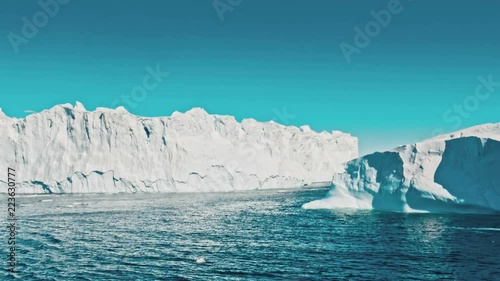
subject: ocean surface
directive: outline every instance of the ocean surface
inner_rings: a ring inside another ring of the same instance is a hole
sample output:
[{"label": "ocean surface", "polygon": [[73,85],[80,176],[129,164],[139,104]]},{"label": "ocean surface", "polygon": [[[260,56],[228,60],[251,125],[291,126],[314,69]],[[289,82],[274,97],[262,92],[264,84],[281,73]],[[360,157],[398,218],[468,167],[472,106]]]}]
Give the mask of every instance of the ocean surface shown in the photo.
[{"label": "ocean surface", "polygon": [[[1,281],[13,277],[23,280],[500,280],[500,215],[411,214],[353,210],[303,210],[300,205],[326,196],[327,189],[313,190],[262,191],[231,193],[192,194],[49,195],[45,196],[17,196],[17,214],[18,220],[17,247],[18,274],[11,277],[5,269],[0,276]],[[0,250],[6,268],[8,245],[6,228],[2,226],[4,241]],[[4,205],[7,212],[7,198],[3,195]],[[4,215],[1,222],[6,225]]]}]

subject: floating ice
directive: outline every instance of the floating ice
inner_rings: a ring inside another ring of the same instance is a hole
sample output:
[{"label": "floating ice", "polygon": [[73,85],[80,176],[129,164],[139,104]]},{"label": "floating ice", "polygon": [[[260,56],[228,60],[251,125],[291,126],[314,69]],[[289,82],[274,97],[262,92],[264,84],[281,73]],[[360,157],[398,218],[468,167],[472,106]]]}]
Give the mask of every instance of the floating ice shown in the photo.
[{"label": "floating ice", "polygon": [[332,209],[339,208],[372,209],[406,212],[471,212],[500,211],[500,123],[496,124],[488,124],[471,128],[449,135],[440,136],[420,143],[398,147],[390,151],[374,153],[349,162],[345,166],[345,172],[336,174],[333,181],[332,188],[327,198],[302,205],[306,209]]},{"label": "floating ice", "polygon": [[207,261],[203,258],[197,258],[196,261],[197,264],[205,264],[206,262]]}]

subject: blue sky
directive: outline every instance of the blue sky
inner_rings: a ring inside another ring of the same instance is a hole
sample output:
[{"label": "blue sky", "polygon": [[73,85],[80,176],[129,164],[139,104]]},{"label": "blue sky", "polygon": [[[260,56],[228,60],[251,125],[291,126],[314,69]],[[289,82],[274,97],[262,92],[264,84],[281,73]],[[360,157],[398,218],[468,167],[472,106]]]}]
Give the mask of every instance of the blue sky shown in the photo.
[{"label": "blue sky", "polygon": [[[398,14],[390,13],[392,19],[371,38],[369,44],[350,56],[350,64],[339,46],[343,42],[355,47],[356,26],[364,29],[374,18],[370,11],[388,10],[390,1],[262,0],[244,0],[224,13],[222,22],[211,0],[171,1],[166,0],[122,1],[73,0],[58,9],[38,30],[32,38],[24,38],[22,17],[33,23],[33,16],[44,10],[34,1],[3,1],[0,5],[0,59],[1,107],[8,116],[24,117],[26,110],[40,111],[59,103],[80,101],[89,109],[112,106],[143,84],[149,66],[170,74],[139,102],[122,102],[132,113],[144,116],[162,116],[196,107],[203,107],[210,113],[235,115],[237,119],[254,118],[260,121],[274,120],[289,125],[309,125],[316,130],[341,130],[359,137],[362,154],[424,139],[439,131],[447,132],[487,122],[500,122],[500,86],[481,88],[483,100],[476,97],[476,90],[481,84],[478,77],[500,82],[500,18],[498,14],[500,3],[496,1],[400,1]],[[13,33],[27,40],[17,45],[18,54],[11,44]],[[227,5],[232,1],[219,0]]]}]

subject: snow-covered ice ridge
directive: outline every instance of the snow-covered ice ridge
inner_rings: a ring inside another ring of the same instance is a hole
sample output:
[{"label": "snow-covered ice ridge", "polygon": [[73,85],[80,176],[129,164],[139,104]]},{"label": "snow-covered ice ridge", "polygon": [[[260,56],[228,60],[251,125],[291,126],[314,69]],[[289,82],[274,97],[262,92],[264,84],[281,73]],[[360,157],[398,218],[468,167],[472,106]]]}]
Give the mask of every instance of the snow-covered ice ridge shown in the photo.
[{"label": "snow-covered ice ridge", "polygon": [[437,137],[415,144],[402,146],[386,152],[379,152],[345,163],[345,172],[335,174],[331,190],[326,198],[308,203],[302,206],[307,209],[329,209],[340,208],[373,209],[406,212],[467,212],[500,211],[500,123],[477,126],[454,133]]},{"label": "snow-covered ice ridge", "polygon": [[[146,118],[132,115],[122,107],[115,109],[99,108],[89,113],[82,104],[77,103],[74,107],[69,104],[59,105],[39,113],[32,114],[23,119],[9,118],[0,111],[0,149],[1,155],[0,170],[7,171],[8,166],[17,170],[18,193],[98,193],[139,192],[202,192],[244,190],[275,188],[291,188],[329,184],[333,174],[343,169],[342,163],[358,157],[358,141],[356,137],[338,131],[316,133],[307,126],[299,127],[285,126],[272,122],[261,123],[251,119],[245,119],[240,123],[231,116],[211,115],[199,107],[184,113],[175,112],[169,117]],[[0,182],[1,190],[5,192],[6,182]]]}]

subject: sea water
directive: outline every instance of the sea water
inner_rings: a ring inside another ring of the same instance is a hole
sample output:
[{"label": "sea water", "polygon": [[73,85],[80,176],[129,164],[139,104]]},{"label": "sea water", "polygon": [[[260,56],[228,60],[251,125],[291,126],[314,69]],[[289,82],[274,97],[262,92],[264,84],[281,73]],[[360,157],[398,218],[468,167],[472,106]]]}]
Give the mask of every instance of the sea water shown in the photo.
[{"label": "sea water", "polygon": [[[23,280],[500,280],[500,215],[409,214],[356,210],[303,210],[302,204],[326,196],[327,189],[313,190],[288,190],[198,194],[149,194],[17,196],[17,224],[16,249],[17,273],[11,277],[5,269],[0,276],[1,281],[13,277]],[[8,232],[4,227],[4,242],[0,249],[7,269]]]}]

